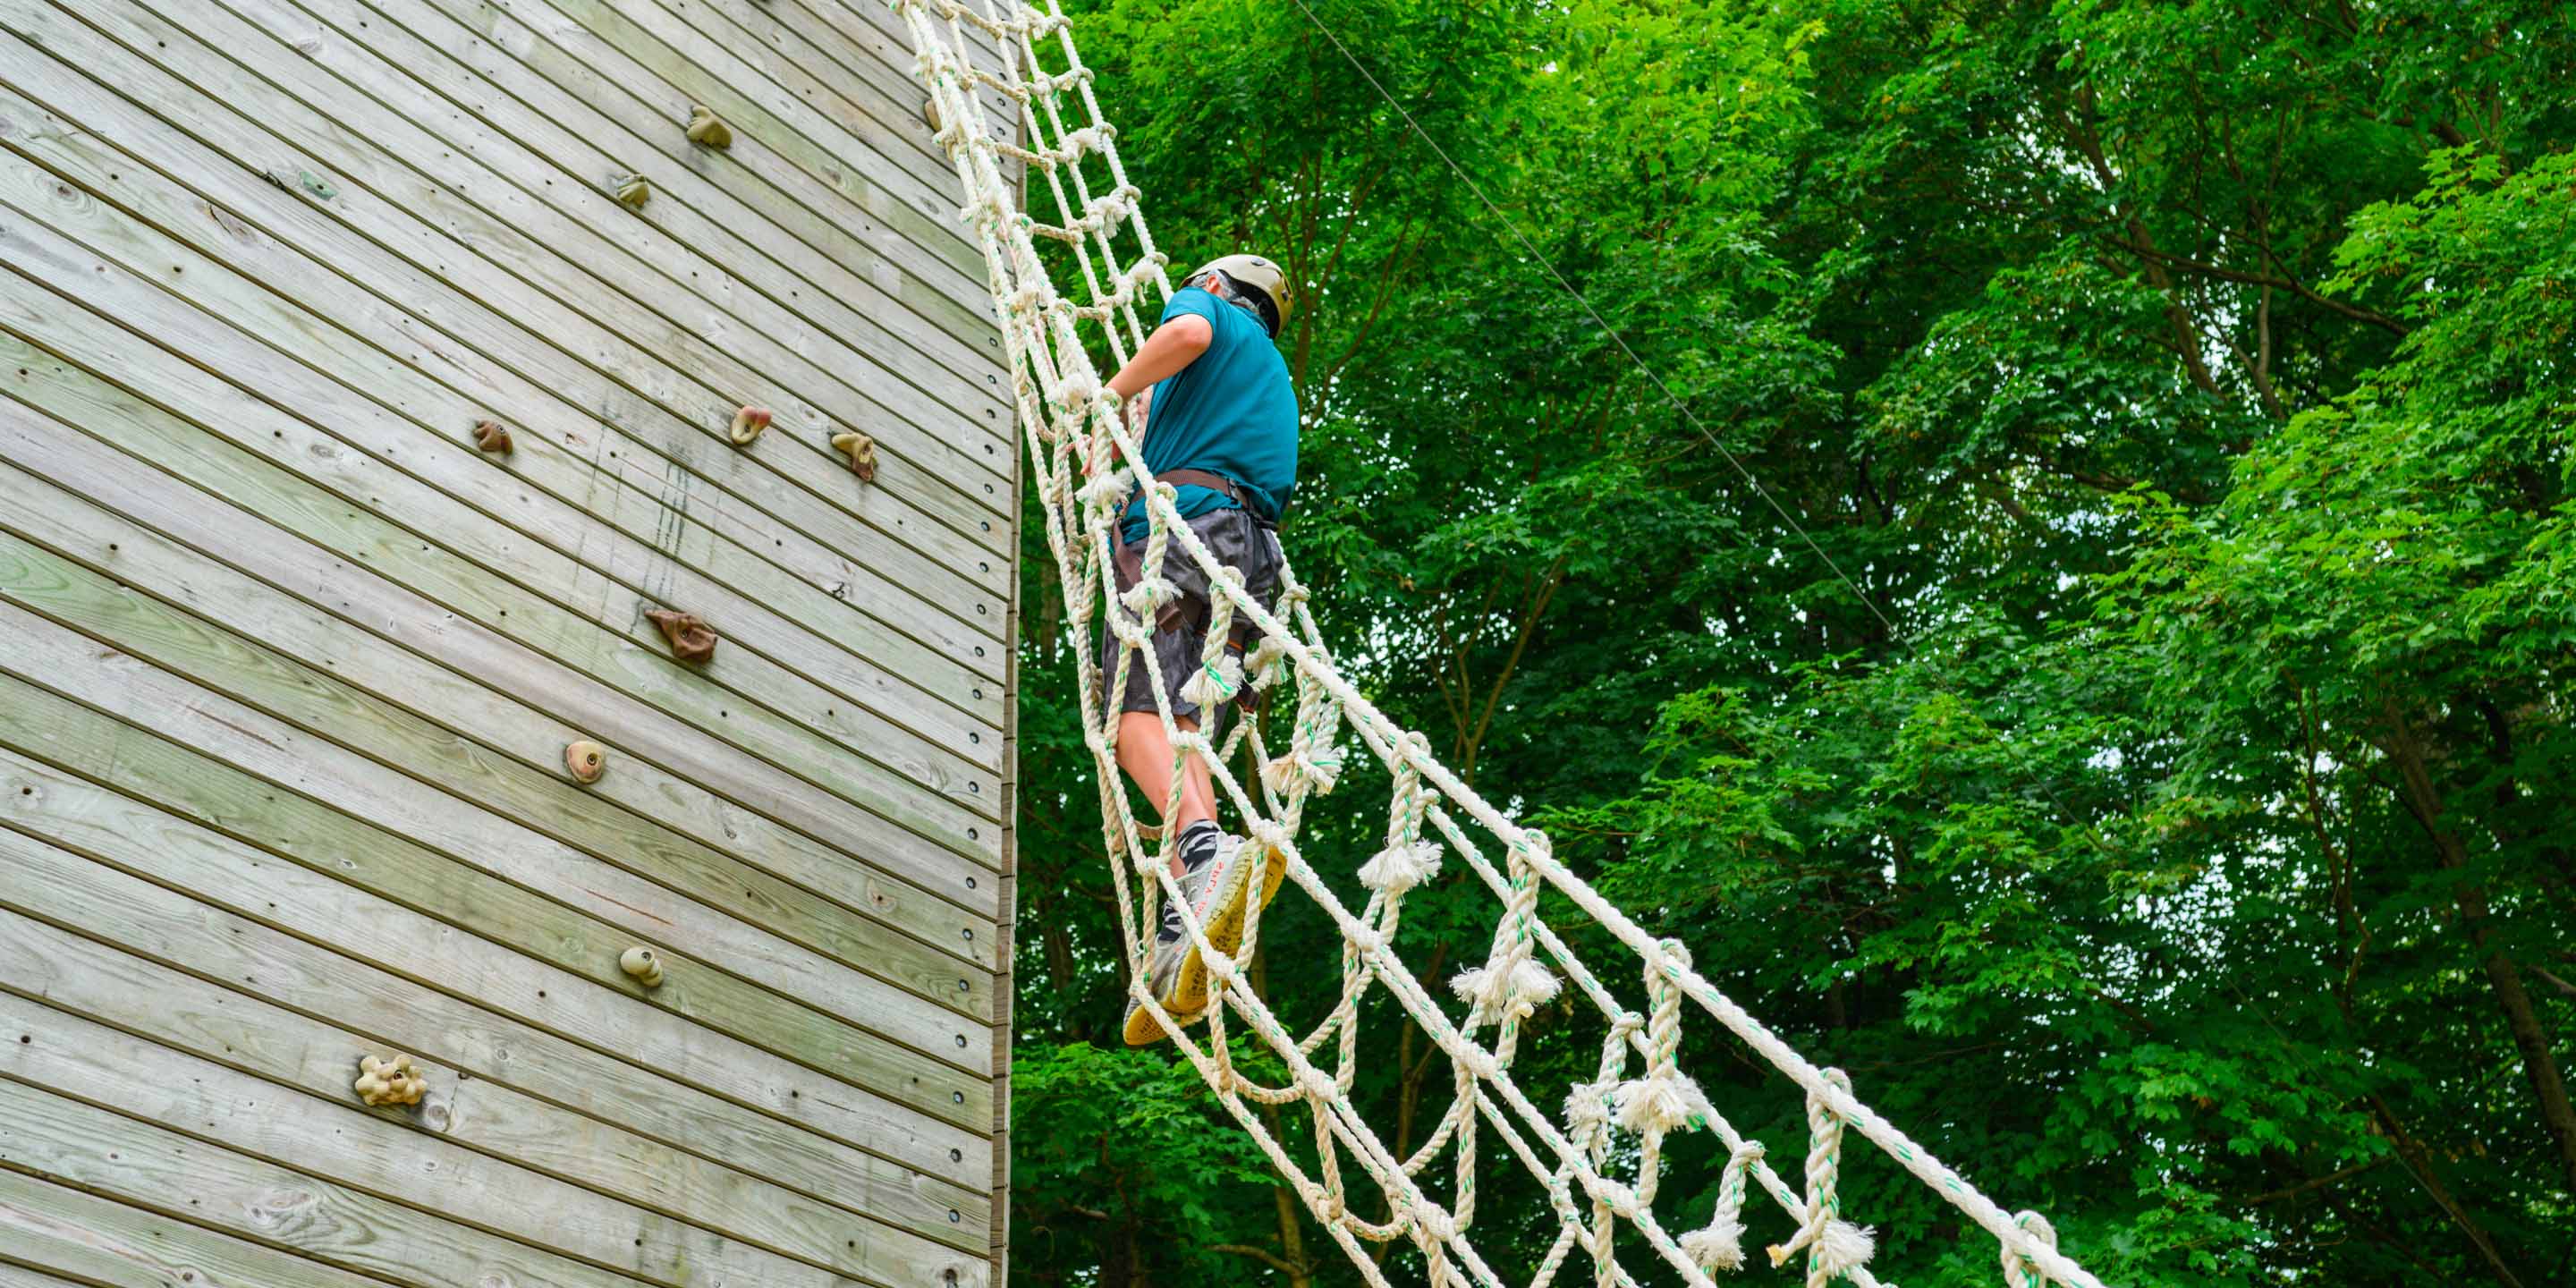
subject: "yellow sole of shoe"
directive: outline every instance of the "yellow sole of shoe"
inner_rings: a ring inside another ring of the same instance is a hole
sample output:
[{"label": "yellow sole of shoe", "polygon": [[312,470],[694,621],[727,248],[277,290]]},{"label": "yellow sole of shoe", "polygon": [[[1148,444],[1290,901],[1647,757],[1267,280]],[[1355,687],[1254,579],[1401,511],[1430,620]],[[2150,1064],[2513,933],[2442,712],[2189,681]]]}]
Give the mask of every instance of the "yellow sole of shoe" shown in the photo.
[{"label": "yellow sole of shoe", "polygon": [[[1169,1035],[1150,1010],[1139,1007],[1126,1016],[1122,1036],[1127,1046],[1134,1047],[1148,1046],[1165,1040]],[[1167,996],[1162,1000],[1166,1010],[1177,1015],[1183,1027],[1189,1027],[1204,1018],[1203,1003],[1201,1009],[1185,1012],[1177,1010],[1173,997]]]},{"label": "yellow sole of shoe", "polygon": [[1128,1047],[1144,1047],[1163,1041],[1169,1034],[1150,1011],[1139,1007],[1127,1014],[1122,1035]]},{"label": "yellow sole of shoe", "polygon": [[[1241,944],[1248,906],[1247,894],[1255,864],[1245,860],[1226,875],[1227,885],[1214,903],[1206,928],[1209,942],[1222,953],[1230,956]],[[1209,1004],[1209,970],[1195,946],[1182,958],[1171,993],[1164,999],[1166,1008],[1178,1014],[1199,1015]],[[1266,909],[1285,878],[1285,859],[1273,852],[1262,866],[1261,906]]]}]

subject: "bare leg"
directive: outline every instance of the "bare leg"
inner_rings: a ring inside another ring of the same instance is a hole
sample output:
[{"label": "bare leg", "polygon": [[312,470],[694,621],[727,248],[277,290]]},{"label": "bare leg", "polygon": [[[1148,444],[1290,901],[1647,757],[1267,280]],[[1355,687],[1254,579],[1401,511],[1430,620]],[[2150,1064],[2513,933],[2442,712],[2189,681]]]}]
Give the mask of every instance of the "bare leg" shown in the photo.
[{"label": "bare leg", "polygon": [[[1170,795],[1173,749],[1155,712],[1128,712],[1121,715],[1117,748],[1117,762],[1159,811]],[[1212,776],[1203,759],[1194,752],[1184,770],[1181,797],[1175,816],[1164,820],[1167,836],[1174,839],[1194,822],[1214,819]],[[1198,724],[1193,717],[1178,716],[1175,722],[1180,729],[1195,732]],[[1177,847],[1171,851],[1173,875],[1182,875]]]}]

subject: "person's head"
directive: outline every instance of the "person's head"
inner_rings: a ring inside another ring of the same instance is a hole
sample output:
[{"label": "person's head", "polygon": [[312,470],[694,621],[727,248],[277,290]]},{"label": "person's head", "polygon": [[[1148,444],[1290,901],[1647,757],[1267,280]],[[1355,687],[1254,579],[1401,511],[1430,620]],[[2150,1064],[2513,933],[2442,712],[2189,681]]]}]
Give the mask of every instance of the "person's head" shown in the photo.
[{"label": "person's head", "polygon": [[1287,322],[1292,302],[1285,273],[1273,262],[1259,255],[1235,254],[1214,260],[1191,273],[1184,285],[1201,287],[1222,298],[1241,301],[1259,317],[1271,337],[1276,340]]}]

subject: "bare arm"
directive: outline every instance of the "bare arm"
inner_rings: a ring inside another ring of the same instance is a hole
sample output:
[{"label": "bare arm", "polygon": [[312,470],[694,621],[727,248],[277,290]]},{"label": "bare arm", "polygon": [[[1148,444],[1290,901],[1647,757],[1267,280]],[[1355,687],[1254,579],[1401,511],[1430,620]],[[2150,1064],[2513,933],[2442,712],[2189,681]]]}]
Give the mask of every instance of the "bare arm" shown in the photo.
[{"label": "bare arm", "polygon": [[1141,348],[1109,381],[1110,388],[1124,399],[1133,399],[1136,395],[1188,366],[1207,350],[1212,339],[1212,327],[1205,318],[1185,313],[1158,327]]}]

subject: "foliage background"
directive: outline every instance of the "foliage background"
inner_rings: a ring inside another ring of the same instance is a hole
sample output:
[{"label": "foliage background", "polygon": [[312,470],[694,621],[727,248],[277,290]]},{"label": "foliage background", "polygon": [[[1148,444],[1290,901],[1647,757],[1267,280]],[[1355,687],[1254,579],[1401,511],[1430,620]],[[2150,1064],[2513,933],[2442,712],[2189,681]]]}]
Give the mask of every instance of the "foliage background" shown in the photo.
[{"label": "foliage background", "polygon": [[[1289,547],[1347,664],[1482,791],[1551,829],[1561,852],[1793,1042],[2005,1202],[2051,1212],[2069,1249],[2112,1284],[2576,1283],[2576,1124],[2561,1077],[2576,1019],[2576,730],[2576,517],[2568,488],[2576,386],[2576,11],[2555,0],[2179,0],[2160,4],[1847,0],[1305,0],[1689,408],[1685,418],[1306,21],[1275,0],[1090,0],[1073,11],[1130,166],[1175,261],[1258,248],[1307,285],[1287,347],[1308,416]],[[1053,576],[1034,521],[1025,562],[1013,1277],[1032,1286],[1358,1283],[1169,1052],[1117,1045],[1121,968]],[[1861,1148],[1843,1195],[1883,1241],[1875,1270],[1908,1288],[1995,1282],[1993,1243]],[[1738,1124],[1789,1156],[1804,1148],[1798,1095],[1701,1026],[1692,1067]],[[1413,1036],[1374,1016],[1362,1093],[1376,1120],[1413,1134],[1448,1095]],[[1417,898],[1404,949],[1436,984],[1484,942],[1489,904],[1452,884]],[[1489,1166],[1482,1244],[1498,1266],[1526,1268],[1546,1245],[1536,1196]],[[1291,897],[1267,925],[1264,963],[1328,960],[1330,934]],[[1531,1086],[1590,1076],[1590,1039],[1551,1041],[1544,1012],[1523,1065]],[[1312,826],[1316,853],[1366,856],[1373,802],[1352,791]],[[1320,1016],[1326,972],[1273,969],[1264,982],[1285,1012]],[[1666,1186],[1701,1218],[1716,1171],[1696,1156]]]}]

